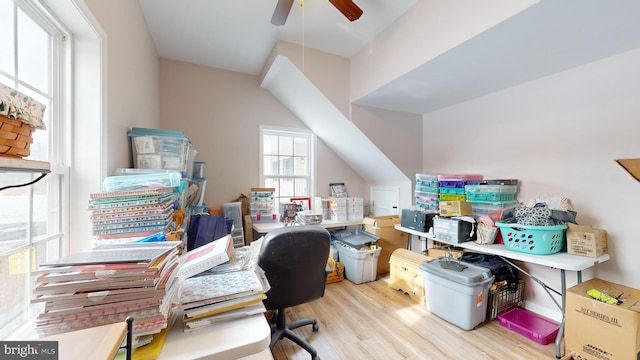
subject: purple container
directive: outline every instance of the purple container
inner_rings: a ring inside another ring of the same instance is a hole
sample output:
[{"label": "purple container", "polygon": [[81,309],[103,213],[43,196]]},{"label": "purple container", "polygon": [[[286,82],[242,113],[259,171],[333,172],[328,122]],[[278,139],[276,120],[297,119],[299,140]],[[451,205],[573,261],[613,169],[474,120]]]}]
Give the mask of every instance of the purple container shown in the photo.
[{"label": "purple container", "polygon": [[517,307],[501,313],[497,315],[500,325],[505,327],[527,337],[536,342],[543,345],[546,345],[554,341],[557,335],[559,328],[559,324],[534,313],[518,307]]}]

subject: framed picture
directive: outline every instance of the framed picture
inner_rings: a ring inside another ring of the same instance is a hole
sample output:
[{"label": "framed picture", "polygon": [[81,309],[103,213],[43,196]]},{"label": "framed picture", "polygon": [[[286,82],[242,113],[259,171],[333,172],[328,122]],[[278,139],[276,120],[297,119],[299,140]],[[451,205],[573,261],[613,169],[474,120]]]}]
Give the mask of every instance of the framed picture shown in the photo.
[{"label": "framed picture", "polygon": [[296,204],[297,206],[297,211],[307,210],[311,210],[311,205],[310,198],[306,197],[297,197],[295,198],[290,198],[290,202]]}]

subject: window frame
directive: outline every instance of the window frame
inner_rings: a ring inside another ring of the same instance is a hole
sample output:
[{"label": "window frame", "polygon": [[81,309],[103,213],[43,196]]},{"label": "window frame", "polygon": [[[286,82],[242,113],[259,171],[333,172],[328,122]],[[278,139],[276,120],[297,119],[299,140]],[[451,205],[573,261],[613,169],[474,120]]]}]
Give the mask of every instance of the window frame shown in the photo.
[{"label": "window frame", "polygon": [[[38,154],[25,158],[50,162],[50,173],[37,184],[28,186],[25,190],[27,194],[22,196],[28,201],[26,215],[27,228],[24,238],[19,237],[20,245],[3,249],[0,253],[0,257],[8,259],[20,259],[25,261],[18,266],[27,274],[24,286],[15,285],[14,291],[24,292],[24,299],[19,307],[25,311],[21,316],[11,319],[0,328],[0,333],[19,334],[42,309],[42,305],[30,305],[34,284],[32,273],[41,262],[55,260],[64,254],[68,248],[69,209],[68,194],[70,168],[68,164],[68,149],[66,145],[71,124],[69,107],[71,103],[71,64],[70,55],[72,51],[69,32],[56,18],[54,14],[37,0],[11,0],[14,35],[12,40],[14,48],[18,47],[19,27],[17,22],[19,9],[44,31],[49,35],[48,43],[50,60],[48,65],[49,87],[46,91],[37,89],[26,82],[20,75],[17,50],[14,54],[13,74],[0,71],[3,76],[14,82],[6,84],[18,90],[24,88],[47,98],[48,121],[46,130],[36,130],[46,134],[47,139],[46,158],[38,158]],[[40,184],[46,188],[46,230],[43,235],[33,234],[34,209],[38,206],[34,196],[34,187]],[[25,174],[26,178],[34,179],[40,174]],[[2,283],[2,287],[12,292],[11,285]]]},{"label": "window frame", "polygon": [[[262,187],[267,187],[266,182],[267,179],[297,179],[304,178],[307,182],[307,189],[308,193],[304,194],[294,194],[294,196],[282,196],[279,191],[281,189],[276,189],[275,194],[275,198],[276,204],[283,202],[288,202],[291,197],[297,198],[302,197],[313,199],[316,193],[316,173],[317,153],[316,149],[317,137],[312,131],[307,129],[290,128],[262,125],[260,127],[259,152],[259,167],[260,183]],[[283,136],[303,138],[307,140],[307,176],[285,175],[265,175],[265,166],[264,161],[265,157],[264,150],[264,139],[266,135],[277,136]]]}]

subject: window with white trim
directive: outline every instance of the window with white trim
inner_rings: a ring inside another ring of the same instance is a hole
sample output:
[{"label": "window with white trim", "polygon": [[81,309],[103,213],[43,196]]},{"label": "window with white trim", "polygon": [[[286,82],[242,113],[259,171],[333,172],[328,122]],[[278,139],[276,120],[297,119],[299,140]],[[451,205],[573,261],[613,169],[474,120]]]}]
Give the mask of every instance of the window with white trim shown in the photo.
[{"label": "window with white trim", "polygon": [[[64,186],[68,181],[68,164],[63,164],[65,158],[63,142],[70,122],[64,115],[65,93],[69,93],[69,80],[65,70],[69,68],[67,33],[37,0],[0,0],[0,77],[0,81],[47,106],[44,119],[47,130],[35,130],[32,136],[34,140],[30,147],[31,155],[26,159],[50,162],[51,173],[33,185],[6,189],[0,192],[0,300],[0,338],[6,339],[36,315],[42,307],[31,305],[34,282],[33,273],[39,264],[59,258],[65,243],[65,223],[67,216]],[[0,187],[30,182],[41,174],[4,172],[0,173]]]},{"label": "window with white trim", "polygon": [[261,134],[260,153],[261,185],[267,188],[275,188],[275,197],[276,203],[289,203],[291,198],[308,198],[312,199],[315,194],[315,135],[311,131],[299,129],[287,129],[262,126],[260,130]]}]

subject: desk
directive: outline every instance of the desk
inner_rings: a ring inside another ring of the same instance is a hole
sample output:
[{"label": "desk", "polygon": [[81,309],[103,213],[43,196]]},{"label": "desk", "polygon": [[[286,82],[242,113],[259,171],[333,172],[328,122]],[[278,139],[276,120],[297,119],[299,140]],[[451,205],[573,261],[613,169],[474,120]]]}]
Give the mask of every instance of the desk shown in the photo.
[{"label": "desk", "polygon": [[[503,244],[481,245],[471,241],[459,243],[453,243],[436,239],[433,234],[416,231],[396,224],[394,228],[409,234],[440,242],[445,243],[476,252],[495,255],[499,256],[511,264],[511,260],[521,261],[532,264],[541,265],[560,270],[561,282],[561,289],[559,293],[562,299],[561,305],[556,303],[562,312],[562,320],[558,334],[555,342],[556,350],[556,358],[561,358],[562,356],[560,347],[564,332],[565,307],[566,303],[566,276],[565,271],[573,271],[577,272],[577,283],[582,282],[582,271],[610,259],[609,254],[604,254],[596,258],[574,255],[563,252],[547,255],[537,255],[517,252],[506,249]],[[534,278],[534,280],[544,287],[547,291],[547,286]],[[531,275],[523,271],[527,276],[531,277]]]},{"label": "desk", "polygon": [[183,324],[180,315],[170,330],[164,345],[157,360],[211,359],[222,360],[228,359],[233,360],[241,358],[246,359],[271,359],[269,348],[271,329],[264,315],[258,314],[221,323],[187,333],[183,332]]},{"label": "desk", "polygon": [[[272,230],[280,228],[285,227],[285,223],[279,222],[266,222],[258,223],[254,222],[252,225],[253,230],[260,234],[265,234]],[[358,220],[340,221],[325,220],[316,225],[326,228],[342,227],[353,226],[362,226],[363,219]]]},{"label": "desk", "polygon": [[58,357],[61,359],[79,359],[102,360],[110,360],[114,358],[128,331],[128,325],[125,321],[111,324],[83,329],[49,336],[40,338],[41,341],[58,341]]}]

